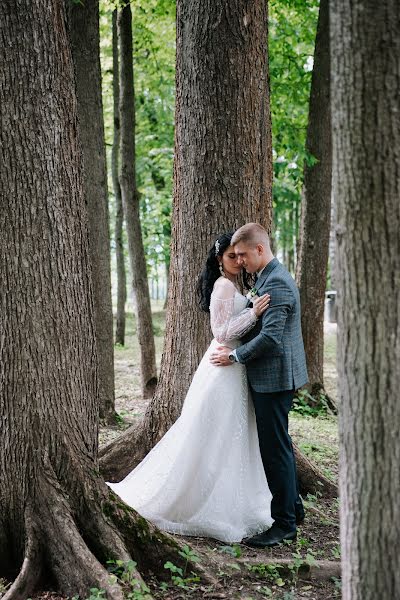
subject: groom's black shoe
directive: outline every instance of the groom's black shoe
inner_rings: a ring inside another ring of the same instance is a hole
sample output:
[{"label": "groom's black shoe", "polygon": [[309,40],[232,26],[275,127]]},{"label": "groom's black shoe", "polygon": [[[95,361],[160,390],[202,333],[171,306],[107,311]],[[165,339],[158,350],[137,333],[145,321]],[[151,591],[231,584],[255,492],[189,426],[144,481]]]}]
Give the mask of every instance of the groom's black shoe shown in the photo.
[{"label": "groom's black shoe", "polygon": [[262,533],[246,539],[243,543],[248,546],[258,548],[272,547],[284,542],[286,540],[292,540],[296,539],[297,532],[296,529],[289,531],[283,529],[277,525],[273,524],[271,528],[267,531]]}]

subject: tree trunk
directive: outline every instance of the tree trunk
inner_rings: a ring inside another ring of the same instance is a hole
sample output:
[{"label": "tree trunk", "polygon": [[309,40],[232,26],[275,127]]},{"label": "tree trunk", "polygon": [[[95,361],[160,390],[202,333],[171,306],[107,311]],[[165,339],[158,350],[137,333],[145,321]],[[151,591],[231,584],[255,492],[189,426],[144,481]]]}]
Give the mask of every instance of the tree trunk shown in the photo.
[{"label": "tree trunk", "polygon": [[[235,229],[246,222],[256,221],[271,229],[271,202],[272,162],[267,49],[267,5],[259,0],[250,6],[243,0],[237,0],[233,3],[215,3],[211,9],[199,0],[183,0],[177,4],[177,87],[173,224],[166,332],[159,384],[143,420],[100,450],[102,472],[107,480],[119,481],[141,460],[177,419],[194,372],[211,338],[209,318],[197,308],[195,287],[209,247],[219,233]],[[327,479],[314,466],[300,470],[300,480],[304,476],[303,490],[314,480],[308,491],[313,491],[316,475],[320,481]]]},{"label": "tree trunk", "polygon": [[165,261],[165,267],[166,287],[166,294],[163,309],[166,310],[168,305],[168,298],[169,286],[170,266],[170,259],[168,258],[169,259]]},{"label": "tree trunk", "polygon": [[329,251],[329,257],[330,279],[330,290],[337,291],[336,274],[336,242],[335,238],[336,222],[336,202],[335,198],[332,192],[331,201],[331,223],[330,228]]},{"label": "tree trunk", "polygon": [[245,0],[206,4],[200,0],[181,0],[177,5],[177,75],[173,224],[166,333],[159,385],[142,423],[125,433],[114,443],[103,448],[102,470],[107,478],[118,480],[139,462],[178,417],[193,374],[211,338],[209,318],[197,308],[196,284],[209,248],[219,233],[232,230],[249,221],[257,221],[270,229],[272,168],[267,55],[267,7],[264,0],[257,0],[249,5]]},{"label": "tree trunk", "polygon": [[90,0],[77,4],[72,0],[68,0],[69,34],[75,71],[76,89],[78,104],[79,129],[83,152],[84,170],[83,184],[89,222],[89,245],[92,273],[97,351],[99,366],[99,386],[100,418],[111,423],[115,416],[113,325],[111,290],[109,222],[108,205],[108,196],[101,85],[101,76],[99,46],[99,11],[98,0]]},{"label": "tree trunk", "polygon": [[118,12],[118,30],[120,49],[120,113],[121,135],[121,163],[120,182],[126,222],[132,281],[137,328],[141,355],[141,380],[143,397],[152,397],[157,381],[155,349],[147,271],[140,221],[139,206],[139,195],[136,185],[135,162],[135,110],[133,65],[132,20],[131,8],[129,2]]},{"label": "tree trunk", "polygon": [[332,38],[333,140],[333,189],[337,202],[337,275],[339,294],[338,326],[339,334],[338,360],[341,404],[340,427],[340,489],[341,497],[342,591],[344,600],[370,600],[378,598],[398,598],[400,594],[400,478],[399,474],[400,452],[400,403],[398,398],[400,386],[400,307],[398,293],[400,286],[400,129],[399,97],[400,93],[400,4],[395,0],[383,0],[377,3],[372,0],[357,1],[350,3],[331,3]]},{"label": "tree trunk", "polygon": [[119,54],[118,41],[117,20],[118,12],[116,8],[112,15],[112,39],[113,61],[113,81],[114,135],[112,151],[112,175],[113,185],[116,207],[115,230],[116,257],[117,271],[117,308],[116,325],[115,342],[123,346],[125,341],[125,308],[127,296],[126,283],[126,274],[124,250],[123,237],[123,227],[124,217],[120,183],[119,177],[120,126],[119,103],[120,99],[119,82]]},{"label": "tree trunk", "polygon": [[2,192],[0,219],[0,307],[2,318],[0,322],[0,414],[2,445],[0,456],[0,575],[16,579],[3,600],[24,600],[30,596],[40,578],[67,596],[78,594],[86,598],[91,587],[103,588],[110,600],[123,598],[121,586],[110,582],[110,576],[104,565],[108,559],[127,561],[134,557],[142,574],[161,571],[168,556],[176,564],[183,563],[171,538],[162,534],[119,500],[107,487],[99,474],[96,460],[99,406],[93,300],[81,163],[81,154],[77,133],[77,114],[72,58],[65,28],[65,8],[63,0],[23,2],[8,0],[0,4],[0,36],[8,50],[0,59],[0,106],[1,113],[0,148],[7,148],[0,166],[0,188]]},{"label": "tree trunk", "polygon": [[[175,184],[171,268],[165,342],[159,386],[142,422],[128,430],[115,441],[100,450],[102,472],[107,479],[118,481],[128,473],[147,453],[178,417],[193,374],[210,339],[209,321],[195,306],[195,285],[210,244],[220,232],[235,228],[248,221],[258,221],[270,229],[272,163],[267,74],[267,49],[264,34],[267,27],[267,15],[263,2],[255,3],[250,13],[243,1],[222,9],[220,5],[214,7],[215,15],[198,2],[185,1],[178,5],[176,138],[175,143]],[[324,482],[330,494],[335,494],[334,486],[313,466],[307,469],[300,469],[300,478],[304,477],[303,488],[315,492],[315,477]],[[203,29],[214,20],[219,27]],[[199,40],[195,51],[191,39]],[[240,87],[244,94],[235,94]],[[189,27],[184,31],[183,22]]]},{"label": "tree trunk", "polygon": [[330,227],[332,154],[331,136],[330,89],[329,20],[329,0],[321,0],[317,28],[310,98],[306,148],[307,153],[316,159],[315,164],[306,163],[304,169],[304,184],[301,223],[300,246],[296,277],[300,292],[302,315],[302,330],[306,354],[309,379],[308,388],[312,396],[316,398],[324,392],[323,373],[324,329],[324,311]]}]

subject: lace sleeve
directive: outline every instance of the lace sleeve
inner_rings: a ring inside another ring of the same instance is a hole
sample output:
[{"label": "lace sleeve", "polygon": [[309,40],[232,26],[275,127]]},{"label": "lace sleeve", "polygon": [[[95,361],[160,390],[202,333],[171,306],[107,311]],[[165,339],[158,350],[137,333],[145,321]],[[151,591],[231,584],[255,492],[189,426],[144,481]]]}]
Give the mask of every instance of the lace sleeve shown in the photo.
[{"label": "lace sleeve", "polygon": [[239,338],[253,328],[257,320],[255,313],[252,308],[245,308],[239,313],[235,315],[234,310],[235,289],[232,283],[228,281],[221,285],[215,286],[211,295],[210,310],[210,319],[212,332],[216,340],[220,343],[225,343],[233,339]]}]

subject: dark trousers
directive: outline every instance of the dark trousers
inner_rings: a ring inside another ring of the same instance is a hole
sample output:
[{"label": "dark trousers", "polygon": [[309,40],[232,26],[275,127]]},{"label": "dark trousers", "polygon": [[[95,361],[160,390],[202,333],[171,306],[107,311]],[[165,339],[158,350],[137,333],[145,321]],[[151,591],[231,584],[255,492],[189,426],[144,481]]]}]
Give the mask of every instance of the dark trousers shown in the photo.
[{"label": "dark trousers", "polygon": [[296,465],[291,438],[288,432],[288,414],[292,406],[294,390],[269,393],[263,393],[257,392],[251,388],[251,393],[255,409],[261,455],[269,487],[273,497],[271,505],[271,514],[277,525],[287,530],[292,530],[296,528],[296,512],[302,511],[302,503],[299,495]]}]

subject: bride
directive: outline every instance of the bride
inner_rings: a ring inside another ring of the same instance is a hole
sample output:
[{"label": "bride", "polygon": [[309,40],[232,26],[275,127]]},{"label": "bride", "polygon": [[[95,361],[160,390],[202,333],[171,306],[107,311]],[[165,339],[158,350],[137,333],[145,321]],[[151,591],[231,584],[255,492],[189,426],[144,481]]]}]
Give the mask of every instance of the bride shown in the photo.
[{"label": "bride", "polygon": [[229,543],[236,542],[270,527],[273,521],[270,510],[271,498],[260,454],[253,403],[249,399],[245,366],[235,362],[229,369],[211,365],[209,358],[214,348],[220,344],[236,348],[240,343],[240,338],[255,325],[258,317],[268,308],[269,295],[253,298],[253,308],[246,308],[247,298],[239,292],[243,272],[230,245],[232,234],[224,234],[217,239],[210,252],[198,286],[201,308],[210,313],[211,327],[214,337],[194,376],[183,405],[181,416],[139,465],[121,482],[108,485],[129,505],[161,529],[176,534],[210,537]]}]

